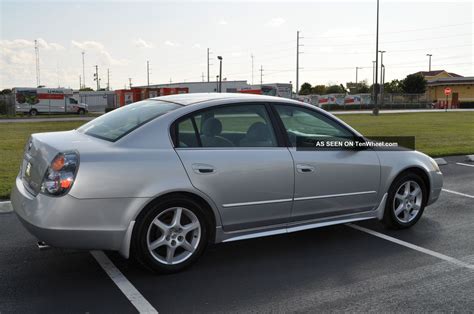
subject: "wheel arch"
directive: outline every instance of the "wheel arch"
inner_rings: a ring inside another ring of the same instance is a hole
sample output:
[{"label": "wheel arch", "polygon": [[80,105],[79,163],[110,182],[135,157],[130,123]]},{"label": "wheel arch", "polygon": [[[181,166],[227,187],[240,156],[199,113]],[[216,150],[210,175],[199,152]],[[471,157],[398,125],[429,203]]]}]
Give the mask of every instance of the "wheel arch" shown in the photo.
[{"label": "wheel arch", "polygon": [[[190,199],[200,204],[206,217],[206,221],[208,225],[210,234],[209,239],[210,241],[214,242],[215,239],[216,227],[221,226],[220,217],[216,209],[211,205],[210,201],[206,200],[203,196],[197,194],[189,191],[171,191],[156,196],[148,201],[143,207],[136,215],[133,220],[135,221],[139,219],[148,209],[167,198],[176,197],[180,197]],[[135,226],[133,229],[135,230]]]},{"label": "wheel arch", "polygon": [[394,183],[396,179],[403,175],[407,173],[413,173],[417,175],[422,179],[424,184],[425,184],[426,190],[426,197],[423,197],[423,201],[426,203],[429,200],[431,188],[431,184],[429,176],[427,172],[424,168],[417,166],[411,166],[406,168],[405,168],[400,171],[395,175],[391,181],[390,186]]}]

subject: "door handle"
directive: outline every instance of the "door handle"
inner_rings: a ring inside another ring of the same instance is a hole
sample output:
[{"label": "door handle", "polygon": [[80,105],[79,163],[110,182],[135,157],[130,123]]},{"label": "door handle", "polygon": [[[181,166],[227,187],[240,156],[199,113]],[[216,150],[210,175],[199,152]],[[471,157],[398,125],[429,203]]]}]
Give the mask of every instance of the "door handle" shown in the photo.
[{"label": "door handle", "polygon": [[193,164],[192,167],[193,171],[198,174],[207,174],[214,173],[215,171],[215,167],[205,164]]},{"label": "door handle", "polygon": [[312,166],[304,164],[297,164],[296,166],[297,172],[302,173],[309,173],[314,172],[315,168]]}]

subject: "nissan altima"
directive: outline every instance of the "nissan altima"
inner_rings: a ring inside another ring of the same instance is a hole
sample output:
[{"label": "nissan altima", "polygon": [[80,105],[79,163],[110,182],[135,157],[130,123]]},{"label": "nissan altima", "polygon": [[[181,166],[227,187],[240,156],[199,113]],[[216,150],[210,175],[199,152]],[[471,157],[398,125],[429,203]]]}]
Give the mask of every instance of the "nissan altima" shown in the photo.
[{"label": "nissan altima", "polygon": [[311,105],[288,99],[267,96],[223,93],[219,94],[182,94],[155,98],[133,103],[99,117],[72,131],[32,134],[26,145],[20,171],[16,179],[11,198],[15,212],[26,228],[39,240],[56,247],[84,249],[118,250],[125,258],[132,257],[149,270],[165,273],[176,272],[194,263],[209,244],[280,234],[337,224],[378,218],[386,227],[402,229],[413,226],[421,217],[425,207],[438,200],[443,182],[442,175],[435,161],[425,154],[412,150],[378,150],[368,145],[347,149],[323,149],[313,144],[330,139],[332,143],[349,139],[368,141],[358,132],[334,116]]}]

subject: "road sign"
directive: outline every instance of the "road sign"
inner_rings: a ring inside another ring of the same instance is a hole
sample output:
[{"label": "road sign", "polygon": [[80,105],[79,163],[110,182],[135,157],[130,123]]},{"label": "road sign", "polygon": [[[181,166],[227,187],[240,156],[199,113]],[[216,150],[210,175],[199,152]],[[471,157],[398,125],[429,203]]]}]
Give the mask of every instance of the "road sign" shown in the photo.
[{"label": "road sign", "polygon": [[446,96],[450,95],[452,91],[451,88],[447,87],[444,89],[444,92]]}]

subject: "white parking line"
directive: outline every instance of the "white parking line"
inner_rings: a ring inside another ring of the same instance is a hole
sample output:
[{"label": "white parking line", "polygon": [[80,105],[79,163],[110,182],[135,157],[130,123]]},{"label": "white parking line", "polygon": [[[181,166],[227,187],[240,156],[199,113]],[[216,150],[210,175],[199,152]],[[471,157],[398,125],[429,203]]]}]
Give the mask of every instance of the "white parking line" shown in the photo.
[{"label": "white parking line", "polygon": [[469,164],[457,162],[456,164],[458,165],[470,167],[474,167],[474,165],[473,164]]},{"label": "white parking line", "polygon": [[106,255],[103,251],[90,251],[92,255],[112,280],[127,298],[135,307],[140,313],[159,313],[143,296],[131,283],[120,271]]},{"label": "white parking line", "polygon": [[470,198],[473,198],[474,200],[474,196],[472,195],[467,194],[459,192],[446,189],[443,188],[442,191],[458,195]]},{"label": "white parking line", "polygon": [[406,247],[423,253],[437,258],[451,263],[461,267],[467,268],[474,271],[474,265],[466,263],[462,261],[446,255],[424,248],[404,241],[397,239],[370,229],[365,228],[360,226],[349,223],[350,224],[346,224],[346,225],[355,229],[375,236],[383,239]]}]

